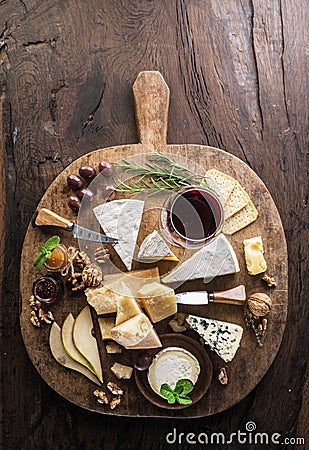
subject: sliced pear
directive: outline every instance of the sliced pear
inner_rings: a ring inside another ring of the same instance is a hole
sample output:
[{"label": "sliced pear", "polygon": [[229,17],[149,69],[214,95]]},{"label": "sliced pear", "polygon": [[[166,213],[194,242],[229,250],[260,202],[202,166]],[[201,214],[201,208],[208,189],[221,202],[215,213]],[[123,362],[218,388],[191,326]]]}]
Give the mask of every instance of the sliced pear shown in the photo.
[{"label": "sliced pear", "polygon": [[67,354],[73,359],[79,363],[83,365],[93,373],[96,374],[93,368],[86,358],[79,352],[74,343],[73,338],[73,329],[75,320],[72,314],[70,312],[63,323],[61,333],[62,340],[63,346]]},{"label": "sliced pear", "polygon": [[50,330],[49,341],[50,349],[53,356],[58,363],[67,368],[77,371],[85,376],[97,385],[101,385],[101,384],[95,375],[84,366],[73,359],[67,354],[63,346],[61,336],[61,329],[59,325],[54,321]]},{"label": "sliced pear", "polygon": [[73,328],[73,340],[76,347],[79,352],[86,358],[93,368],[97,377],[103,384],[103,377],[102,370],[98,348],[96,338],[92,335],[93,325],[90,309],[87,305],[78,315],[75,320]]}]

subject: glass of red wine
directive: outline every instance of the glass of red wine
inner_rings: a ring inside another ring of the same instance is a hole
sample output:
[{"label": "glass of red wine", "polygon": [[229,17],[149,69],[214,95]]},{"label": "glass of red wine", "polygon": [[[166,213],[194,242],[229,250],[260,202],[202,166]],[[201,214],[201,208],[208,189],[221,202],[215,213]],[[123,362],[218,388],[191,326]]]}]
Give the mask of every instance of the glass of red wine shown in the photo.
[{"label": "glass of red wine", "polygon": [[166,237],[171,243],[190,248],[200,247],[209,242],[220,233],[223,225],[224,217],[223,207],[218,197],[212,190],[199,186],[189,186],[168,197],[164,205],[161,214],[161,224]]}]

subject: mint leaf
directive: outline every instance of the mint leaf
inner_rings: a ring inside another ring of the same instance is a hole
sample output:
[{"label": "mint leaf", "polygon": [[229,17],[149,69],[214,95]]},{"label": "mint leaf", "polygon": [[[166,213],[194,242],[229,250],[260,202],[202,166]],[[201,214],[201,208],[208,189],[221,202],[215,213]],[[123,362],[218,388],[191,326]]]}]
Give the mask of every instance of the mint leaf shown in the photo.
[{"label": "mint leaf", "polygon": [[42,266],[48,257],[49,256],[41,254],[35,259],[34,263],[34,267],[38,268]]},{"label": "mint leaf", "polygon": [[185,395],[191,393],[194,388],[194,386],[192,382],[188,379],[181,379],[177,381],[176,386],[174,391],[179,394]]},{"label": "mint leaf", "polygon": [[185,379],[178,380],[174,390],[168,383],[162,384],[160,390],[160,394],[165,398],[166,398],[169,404],[174,404],[176,401],[180,404],[187,405],[192,403],[191,398],[187,395],[194,389],[194,385],[189,379]]},{"label": "mint leaf", "polygon": [[172,394],[173,396],[174,392],[170,385],[166,383],[164,384],[162,384],[160,389],[160,393],[163,397],[167,398]]},{"label": "mint leaf", "polygon": [[179,404],[184,404],[182,405],[188,404],[192,404],[192,401],[189,396],[184,395],[180,395],[176,397],[176,399]]},{"label": "mint leaf", "polygon": [[176,401],[176,399],[173,393],[169,393],[171,394],[167,397],[168,404],[174,404]]},{"label": "mint leaf", "polygon": [[174,390],[174,393],[178,395],[182,394],[183,392],[183,386],[179,385],[181,386],[177,386],[177,383],[176,386]]},{"label": "mint leaf", "polygon": [[45,247],[39,246],[38,249],[41,254],[44,255],[47,253],[47,249]]},{"label": "mint leaf", "polygon": [[53,236],[47,240],[45,244],[45,248],[49,251],[51,251],[55,249],[59,243],[60,241],[60,237],[58,236]]}]

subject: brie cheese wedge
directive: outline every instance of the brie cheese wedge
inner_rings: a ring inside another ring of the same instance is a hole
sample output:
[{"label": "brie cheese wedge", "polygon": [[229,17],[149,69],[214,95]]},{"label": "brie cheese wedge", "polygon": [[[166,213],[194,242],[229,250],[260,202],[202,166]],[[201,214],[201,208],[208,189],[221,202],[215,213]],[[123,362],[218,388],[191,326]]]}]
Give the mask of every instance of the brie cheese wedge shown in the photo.
[{"label": "brie cheese wedge", "polygon": [[167,260],[170,261],[180,261],[170,249],[167,244],[161,236],[157,230],[155,230],[145,238],[140,247],[138,255],[138,259],[145,261]]},{"label": "brie cheese wedge", "polygon": [[192,315],[190,315],[185,319],[191,328],[199,334],[212,351],[214,351],[226,362],[232,361],[239,347],[243,332],[243,328],[239,325],[235,324],[212,319],[204,318]]},{"label": "brie cheese wedge", "polygon": [[203,278],[205,283],[209,282],[215,277],[221,275],[225,275],[234,273],[240,271],[238,260],[233,248],[226,237],[222,234],[220,234],[211,242],[205,245],[192,256],[186,260],[177,265],[172,271],[162,278],[162,283],[171,283],[196,279]]},{"label": "brie cheese wedge", "polygon": [[134,252],[143,212],[144,205],[143,201],[131,199],[127,200],[114,200],[98,206],[93,209],[95,215],[105,233],[111,237],[118,239],[118,243],[114,245],[115,252],[116,251],[128,270],[131,270]]}]

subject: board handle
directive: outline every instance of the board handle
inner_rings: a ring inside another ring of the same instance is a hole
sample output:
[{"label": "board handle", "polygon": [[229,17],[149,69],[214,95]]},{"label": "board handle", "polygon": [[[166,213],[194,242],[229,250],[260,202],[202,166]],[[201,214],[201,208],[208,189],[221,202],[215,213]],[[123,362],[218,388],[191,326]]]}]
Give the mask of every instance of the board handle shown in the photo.
[{"label": "board handle", "polygon": [[56,213],[46,208],[41,208],[38,212],[37,216],[35,220],[35,225],[40,226],[49,226],[47,225],[56,226],[62,228],[68,228],[68,225],[71,221],[62,217]]},{"label": "board handle", "polygon": [[243,305],[246,299],[245,285],[240,285],[236,287],[225,291],[215,292],[213,294],[213,300],[211,300],[215,303],[222,303],[236,305]]},{"label": "board handle", "polygon": [[133,93],[135,108],[135,112],[139,138],[139,142],[146,145],[156,146],[166,144],[167,140],[168,111],[169,107],[170,92],[169,88],[160,72],[156,71],[144,71],[139,73],[133,85]]}]

